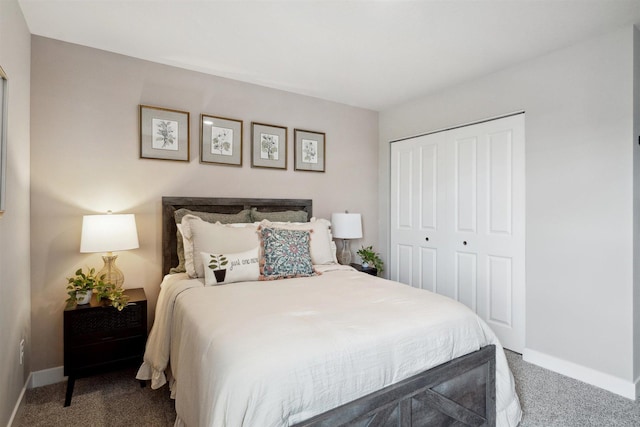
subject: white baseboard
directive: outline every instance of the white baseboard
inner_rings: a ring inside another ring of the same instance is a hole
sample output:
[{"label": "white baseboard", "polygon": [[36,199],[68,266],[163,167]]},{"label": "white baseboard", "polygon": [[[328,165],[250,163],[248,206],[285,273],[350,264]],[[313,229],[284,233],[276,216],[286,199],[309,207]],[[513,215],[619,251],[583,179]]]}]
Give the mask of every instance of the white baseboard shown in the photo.
[{"label": "white baseboard", "polygon": [[19,418],[21,414],[24,409],[26,392],[27,389],[30,388],[30,384],[32,376],[30,373],[29,376],[22,389],[13,411],[7,425],[8,427],[12,427],[17,419]]},{"label": "white baseboard", "polygon": [[525,348],[523,355],[523,360],[566,376],[606,390],[632,400],[635,400],[638,395],[638,381],[634,382],[624,380],[620,378],[580,365],[533,350]]},{"label": "white baseboard", "polygon": [[40,387],[65,381],[66,377],[64,375],[64,369],[63,365],[58,367],[53,368],[32,372],[31,375],[31,381],[30,388]]},{"label": "white baseboard", "polygon": [[22,389],[8,423],[8,427],[12,427],[16,419],[18,419],[21,413],[24,409],[26,392],[26,389],[44,386],[61,382],[66,380],[63,366],[47,369],[30,373]]}]

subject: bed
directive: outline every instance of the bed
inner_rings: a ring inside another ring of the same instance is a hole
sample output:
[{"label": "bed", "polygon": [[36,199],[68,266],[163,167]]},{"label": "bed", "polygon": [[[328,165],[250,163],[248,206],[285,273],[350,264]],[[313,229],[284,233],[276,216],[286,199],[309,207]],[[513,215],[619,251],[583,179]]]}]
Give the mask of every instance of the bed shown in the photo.
[{"label": "bed", "polygon": [[[151,381],[153,389],[169,383],[176,406],[176,426],[390,426],[516,426],[521,418],[520,405],[502,347],[489,327],[466,307],[445,297],[359,272],[351,268],[327,259],[324,246],[319,249],[322,219],[290,227],[274,220],[280,212],[299,212],[308,221],[312,219],[312,202],[305,199],[260,199],[163,197],[163,279],[153,326],[138,379]],[[262,247],[259,272],[267,276],[270,231],[277,235],[308,236],[314,275],[268,281],[243,279],[241,262],[236,262],[236,282],[214,286],[206,285],[212,278],[206,264],[217,255],[201,252],[201,278],[197,273],[197,244],[193,245],[186,272],[176,271],[181,250],[188,254],[188,248],[179,248],[180,234],[199,237],[194,230],[215,228],[190,214],[184,217],[179,234],[175,214],[184,210],[232,216],[249,212],[246,227],[241,224],[226,224],[223,232],[238,232],[233,227],[252,229],[251,219],[261,219]]]}]

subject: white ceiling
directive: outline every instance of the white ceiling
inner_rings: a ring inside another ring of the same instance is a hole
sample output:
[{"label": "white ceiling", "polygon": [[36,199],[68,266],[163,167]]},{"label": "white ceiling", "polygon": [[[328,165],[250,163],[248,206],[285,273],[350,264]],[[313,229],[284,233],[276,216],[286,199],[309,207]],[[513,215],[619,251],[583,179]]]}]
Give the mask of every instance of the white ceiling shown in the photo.
[{"label": "white ceiling", "polygon": [[34,34],[193,70],[380,111],[395,105],[526,60],[626,25],[640,23],[640,0],[551,0],[327,1],[99,0],[18,0],[30,30]]}]

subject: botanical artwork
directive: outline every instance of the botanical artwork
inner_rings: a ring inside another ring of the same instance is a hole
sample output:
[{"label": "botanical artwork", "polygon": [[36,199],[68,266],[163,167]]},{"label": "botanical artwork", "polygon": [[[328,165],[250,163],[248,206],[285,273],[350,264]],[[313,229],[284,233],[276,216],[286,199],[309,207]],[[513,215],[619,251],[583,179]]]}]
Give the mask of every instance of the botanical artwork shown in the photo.
[{"label": "botanical artwork", "polygon": [[298,171],[302,171],[325,172],[325,151],[326,137],[325,133],[298,129],[294,129],[294,169]]},{"label": "botanical artwork", "polygon": [[189,162],[190,143],[189,126],[189,112],[182,111],[144,105],[139,105],[140,154],[140,158],[168,160],[183,161]]},{"label": "botanical artwork", "polygon": [[275,160],[279,160],[279,153],[278,149],[279,137],[280,136],[271,134],[261,133],[261,147],[260,156],[262,159]]},{"label": "botanical artwork", "polygon": [[251,127],[251,135],[252,140],[251,151],[252,167],[257,167],[283,169],[287,170],[287,128],[285,127],[252,122]]},{"label": "botanical artwork", "polygon": [[307,163],[318,164],[318,142],[314,140],[302,139],[302,162]]},{"label": "botanical artwork", "polygon": [[178,143],[177,139],[178,135],[178,121],[166,120],[152,118],[152,149],[169,150],[178,151]]},{"label": "botanical artwork", "polygon": [[227,156],[233,156],[233,129],[226,128],[213,126],[211,128],[211,154],[215,154]]}]

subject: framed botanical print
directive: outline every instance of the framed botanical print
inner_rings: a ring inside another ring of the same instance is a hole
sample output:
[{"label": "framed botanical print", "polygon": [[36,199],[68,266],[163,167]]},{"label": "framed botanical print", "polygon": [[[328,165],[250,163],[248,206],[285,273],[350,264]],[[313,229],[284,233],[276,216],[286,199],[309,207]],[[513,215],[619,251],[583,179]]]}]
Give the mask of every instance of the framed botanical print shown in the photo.
[{"label": "framed botanical print", "polygon": [[140,157],[144,158],[168,160],[183,161],[190,161],[190,145],[189,112],[169,109],[165,108],[140,105]]},{"label": "framed botanical print", "polygon": [[225,165],[238,166],[242,166],[243,121],[202,114],[201,115],[200,162]]},{"label": "framed botanical print", "polygon": [[0,215],[5,211],[6,189],[7,147],[7,114],[8,110],[7,93],[8,79],[4,71],[0,66]]},{"label": "framed botanical print", "polygon": [[252,167],[287,169],[287,128],[285,127],[252,122]]},{"label": "framed botanical print", "polygon": [[298,129],[294,129],[294,170],[301,171],[325,172],[325,160],[326,138],[325,133]]}]

